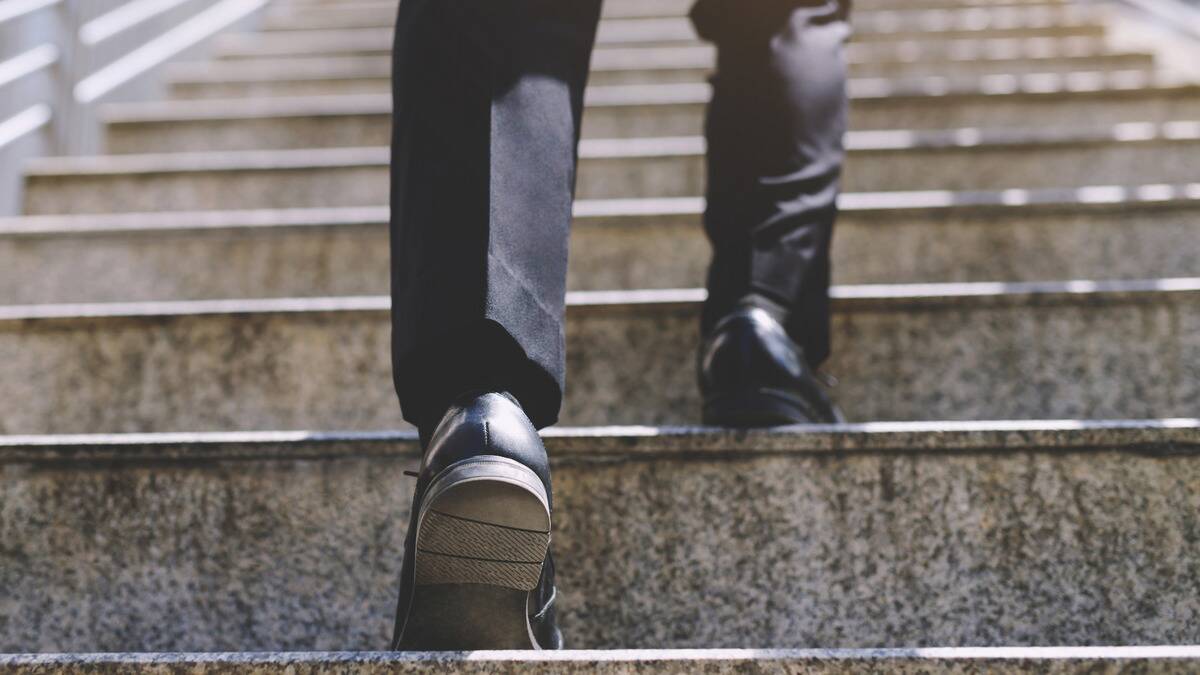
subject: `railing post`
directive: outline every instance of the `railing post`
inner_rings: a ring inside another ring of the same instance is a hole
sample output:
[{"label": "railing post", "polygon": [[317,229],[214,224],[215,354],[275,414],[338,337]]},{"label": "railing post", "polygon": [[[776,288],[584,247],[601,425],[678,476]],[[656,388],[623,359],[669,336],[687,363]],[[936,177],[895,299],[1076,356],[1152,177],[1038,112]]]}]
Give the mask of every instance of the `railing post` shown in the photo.
[{"label": "railing post", "polygon": [[61,59],[56,78],[54,99],[55,113],[53,152],[60,155],[75,155],[92,153],[97,149],[98,135],[92,109],[77,100],[74,93],[75,85],[89,73],[92,67],[89,50],[79,40],[79,29],[85,18],[83,6],[87,0],[64,0],[57,8],[57,42],[61,50]]}]

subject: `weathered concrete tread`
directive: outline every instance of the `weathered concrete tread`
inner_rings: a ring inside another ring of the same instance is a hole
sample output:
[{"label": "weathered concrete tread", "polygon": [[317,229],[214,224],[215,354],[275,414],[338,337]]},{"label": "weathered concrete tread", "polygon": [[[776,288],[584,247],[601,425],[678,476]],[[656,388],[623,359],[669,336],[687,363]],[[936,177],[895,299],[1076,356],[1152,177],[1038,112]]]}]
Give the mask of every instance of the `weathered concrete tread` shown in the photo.
[{"label": "weathered concrete tread", "polygon": [[723,673],[750,669],[784,673],[840,673],[849,670],[864,673],[970,673],[989,672],[1060,673],[1088,671],[1188,673],[1200,667],[1200,648],[1188,646],[1170,647],[927,648],[866,650],[780,650],[767,649],[613,650],[597,651],[429,653],[357,652],[165,654],[112,654],[0,655],[0,671],[17,675],[53,670],[66,673],[160,673],[186,671],[195,675],[225,673],[413,673],[436,672],[493,673],[520,671],[542,673],[569,672],[626,673],[651,671],[670,673]]}]

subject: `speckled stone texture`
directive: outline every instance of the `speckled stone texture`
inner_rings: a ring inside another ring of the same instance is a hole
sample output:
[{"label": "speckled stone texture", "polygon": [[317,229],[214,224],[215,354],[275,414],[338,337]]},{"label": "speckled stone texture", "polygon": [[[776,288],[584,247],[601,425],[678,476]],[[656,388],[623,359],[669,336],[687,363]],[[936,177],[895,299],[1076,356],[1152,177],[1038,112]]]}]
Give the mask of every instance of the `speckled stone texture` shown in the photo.
[{"label": "speckled stone texture", "polygon": [[[1104,38],[1078,36],[1062,40],[1038,40],[1023,44],[1002,40],[945,41],[850,43],[846,49],[850,67],[877,65],[885,72],[870,72],[871,76],[895,73],[895,69],[914,74],[947,74],[963,68],[993,68],[1004,74],[1030,71],[1040,73],[1056,71],[1052,64],[1064,61],[1077,63],[1074,69],[1089,72],[1104,71],[1107,63],[1119,70],[1146,70],[1153,58],[1145,54],[1135,56],[1113,52]],[[304,57],[390,57],[393,36],[390,30],[352,32],[325,31],[307,34],[302,41],[294,34],[268,33],[219,35],[214,40],[214,53],[222,64],[251,63],[265,59]],[[621,49],[619,45],[598,45],[592,64],[601,64],[606,52]],[[679,43],[669,48],[704,49],[704,43]],[[855,3],[857,16],[863,15],[862,1]],[[1006,59],[995,59],[999,53],[1011,58],[1010,65],[1005,65]],[[962,59],[965,54],[979,56],[978,60]],[[922,4],[928,6],[931,0],[923,0]]]},{"label": "speckled stone texture", "polygon": [[65,231],[52,235],[0,236],[0,298],[9,303],[99,302],[381,294],[388,292],[389,248],[386,222],[342,223],[325,227],[319,226],[165,229],[152,229],[194,219],[165,216],[149,229],[131,232],[86,233]]},{"label": "speckled stone texture", "polygon": [[216,206],[227,209],[262,208],[322,208],[387,204],[386,163],[376,164],[351,164],[314,171],[283,169],[256,169],[212,171],[167,171],[144,173],[46,175],[27,173],[24,196],[24,213],[31,215],[51,213],[96,213],[203,210]]},{"label": "speckled stone texture", "polygon": [[[1100,52],[1081,56],[945,61],[940,62],[876,61],[850,62],[848,71],[851,77],[875,77],[908,78],[931,75],[965,79],[990,74],[1131,71],[1150,71],[1153,59],[1149,54],[1110,52]],[[239,78],[236,69],[224,79],[180,76],[171,78],[171,96],[182,99],[239,99],[267,96],[295,96],[385,93],[391,90],[389,73],[366,68],[340,76],[322,76],[323,70],[315,67],[309,71],[298,67],[277,77]],[[713,58],[706,47],[684,47],[665,50],[703,51],[706,58],[678,59],[656,67],[655,54],[637,53],[643,63],[620,67],[615,66],[595,67],[607,60],[605,52],[621,52],[620,48],[598,49],[593,57],[593,70],[589,77],[589,85],[598,86],[664,84],[702,82],[711,75]],[[245,71],[246,59],[238,62]]]},{"label": "speckled stone texture", "polygon": [[[683,17],[652,17],[643,19],[628,19],[601,21],[597,32],[596,44],[607,46],[668,46],[701,44],[693,29],[691,21]],[[1026,25],[952,26],[938,32],[947,40],[971,38],[979,40],[997,39],[1068,38],[1074,37],[1101,38],[1105,33],[1103,24],[1085,18],[1064,17],[1050,25]],[[888,25],[887,16],[878,22],[869,22],[870,17],[866,12],[858,11],[858,28],[851,39],[858,44],[882,43],[891,45],[928,37],[929,30],[918,25]]]},{"label": "speckled stone texture", "polygon": [[[660,438],[617,430],[549,439],[556,495],[555,532],[563,626],[571,647],[885,647],[1025,645],[1194,644],[1200,635],[1200,444],[1195,422],[1117,429],[1000,427],[990,432],[948,431],[734,434],[695,430]],[[77,439],[0,449],[0,589],[0,651],[156,651],[380,649],[387,644],[412,480],[401,473],[417,463],[412,440],[383,437],[377,440],[168,442],[109,439],[99,447]]]},{"label": "speckled stone texture", "polygon": [[[327,147],[347,147],[387,145],[390,139],[390,114],[295,117],[264,117],[238,120],[142,121],[136,123],[120,122],[107,125],[106,150],[113,153],[164,152]],[[336,91],[314,92],[320,95],[343,95],[361,93],[356,80],[339,80]],[[289,95],[305,95],[302,90]]]},{"label": "speckled stone texture", "polygon": [[367,94],[385,93],[390,91],[391,81],[390,76],[376,77],[353,77],[305,78],[244,81],[207,81],[177,80],[170,83],[171,98],[182,99],[239,99],[256,97]]},{"label": "speckled stone texture", "polygon": [[[1022,207],[970,207],[923,209],[844,210],[839,217],[832,252],[834,280],[840,284],[907,283],[967,281],[1034,281],[1058,279],[1134,279],[1149,276],[1200,276],[1200,249],[1177,245],[1194,237],[1200,227],[1200,213],[1191,202]],[[578,218],[572,230],[569,282],[573,289],[588,290],[695,287],[703,285],[711,254],[696,214]],[[1152,271],[1145,262],[1154,261]]]},{"label": "speckled stone texture", "polygon": [[[1075,129],[1082,118],[1095,125],[1195,119],[1200,113],[1200,89],[1180,88],[1157,90],[1130,90],[1068,91],[990,96],[982,94],[937,96],[900,94],[886,97],[854,98],[851,105],[851,126],[857,130],[904,129],[958,129],[962,127],[1025,127],[1032,112],[1043,126]],[[145,120],[116,120],[109,128],[109,144],[117,154],[135,151],[227,150],[258,148],[360,147],[389,144],[391,115],[373,102],[361,113],[318,114],[295,112],[265,118],[259,112],[243,119],[233,118],[232,110],[261,108],[263,103],[235,102],[215,118],[205,119],[195,115],[157,121],[151,107]],[[596,89],[583,120],[583,137],[604,138],[699,135],[708,96],[703,86],[690,86],[696,91],[673,103],[652,86],[643,86],[647,95],[632,95],[622,88]],[[1038,170],[1038,175],[1049,174],[1052,164]],[[1077,166],[1069,174],[1080,172]]]},{"label": "speckled stone texture", "polygon": [[[1004,28],[1062,26],[1075,24],[1095,15],[1091,7],[1062,3],[1022,7],[1004,6],[992,8],[982,4],[975,14],[969,14],[962,9],[942,13],[935,17],[926,11],[899,12],[883,17],[866,10],[862,12],[857,23],[864,32],[877,32],[882,26],[891,32],[927,29],[930,18],[941,18],[943,22],[942,28],[951,33],[966,26],[978,28]],[[394,24],[395,10],[388,3],[377,5],[348,5],[343,8],[300,6],[278,8],[267,13],[263,23],[266,30],[299,30],[388,27]],[[649,19],[659,19],[647,25],[667,27],[689,27],[683,20],[662,21],[662,14],[645,14]],[[623,26],[638,27],[639,21],[612,21],[619,18],[611,15],[603,17],[618,29]],[[674,12],[667,17],[676,17],[687,12]],[[619,17],[625,19],[638,19],[636,15]],[[676,30],[663,31],[674,36]],[[640,34],[648,31],[636,31]]]},{"label": "speckled stone texture", "polygon": [[[1196,178],[1192,161],[1200,144],[1184,141],[1113,141],[1069,142],[1069,138],[1047,138],[1044,145],[1027,142],[953,147],[922,146],[874,150],[850,149],[843,185],[847,191],[869,191],[931,189],[950,190],[1126,184],[1186,183]],[[109,152],[134,153],[300,149],[385,145],[390,135],[390,116],[341,115],[331,116],[124,122],[109,126]],[[705,166],[702,152],[656,156],[592,156],[586,144],[582,151],[576,195],[581,198],[689,197],[704,194]],[[364,174],[340,167],[317,167],[305,170],[255,172],[254,180],[295,183],[352,183],[367,180]],[[381,163],[369,179],[375,191],[350,193],[386,204],[387,166]],[[241,172],[230,172],[225,179],[231,182],[248,180]],[[112,177],[115,186],[130,177]]]},{"label": "speckled stone texture", "polygon": [[[383,429],[400,423],[391,385],[387,301],[363,300],[322,303],[197,306],[213,313],[174,314],[185,306],[172,305],[148,316],[0,320],[0,397],[6,401],[0,432],[15,433],[302,428]],[[1196,291],[1018,294],[843,299],[835,304],[834,353],[826,369],[841,380],[835,394],[852,419],[1148,418],[1193,415],[1200,396],[1200,306]],[[622,304],[574,305],[567,311],[568,393],[561,420],[564,424],[695,423],[700,411],[695,379],[699,305],[689,301]]]},{"label": "speckled stone texture", "polygon": [[897,674],[902,675],[1005,673],[1190,673],[1200,665],[1195,649],[1168,649],[1146,650],[1127,648],[1102,650],[1057,650],[1054,655],[1036,650],[968,650],[624,650],[617,652],[495,652],[404,654],[373,652],[226,654],[134,654],[66,655],[58,657],[0,656],[0,672],[16,675],[39,675],[50,672],[101,674],[112,673],[222,675],[308,674],[377,673],[599,673],[621,675],[650,672],[687,674],[782,673],[793,675],[817,675],[829,673]]},{"label": "speckled stone texture", "polygon": [[[103,226],[99,219],[57,221],[51,234],[20,234],[0,220],[0,297],[8,304],[386,294],[389,288],[386,215],[382,208],[366,215],[340,213],[321,227],[321,216],[284,212],[228,217],[229,228],[202,226],[209,218],[172,214],[109,217],[116,227],[142,223],[142,230],[84,233],[72,228]],[[1063,279],[1137,279],[1150,273],[1166,277],[1200,276],[1200,248],[1177,245],[1200,234],[1200,210],[1191,202],[1025,207],[845,210],[835,230],[834,277],[838,284]],[[572,290],[600,290],[697,287],[703,285],[711,253],[696,213],[680,215],[634,215],[578,218],[573,226],[568,284]],[[253,226],[253,222],[277,223],[305,221],[296,226]],[[27,227],[33,220],[9,221]]]},{"label": "speckled stone texture", "polygon": [[[254,131],[258,125],[276,126],[271,119],[215,122],[155,124],[171,142],[159,148],[152,130],[131,133],[143,149],[168,150],[180,143],[195,151],[220,145],[205,139],[230,137],[229,148],[240,152],[220,156],[220,170],[202,169],[213,157],[203,154],[191,163],[177,157],[157,163],[158,174],[130,164],[131,158],[83,162],[105,166],[105,173],[79,173],[84,163],[56,160],[36,164],[27,179],[26,203],[29,213],[107,213],[127,211],[188,211],[220,205],[222,209],[363,207],[387,204],[387,150],[336,151],[340,143],[307,152],[295,147],[310,144],[310,138],[335,138],[337,134],[271,134]],[[1195,177],[1190,161],[1200,144],[1181,142],[1052,142],[1043,145],[1031,143],[974,147],[850,151],[846,172],[846,191],[1003,189],[1034,185],[1048,188],[1099,185],[1185,184]],[[577,192],[581,199],[695,197],[704,193],[704,161],[699,149],[692,155],[596,157],[594,149],[584,146]],[[253,149],[278,149],[285,146],[294,148],[287,152],[244,153]],[[185,187],[194,182],[201,192],[189,196]],[[186,143],[192,126],[196,126],[195,144]],[[215,191],[224,195],[219,202],[206,201]]]},{"label": "speckled stone texture", "polygon": [[[853,129],[936,129],[978,127],[1025,127],[1032,118],[1042,127],[1077,128],[1081,119],[1093,124],[1182,120],[1200,118],[1200,89],[1184,88],[1177,90],[1108,90],[1041,94],[916,96],[895,95],[881,98],[852,100],[850,124]],[[593,138],[696,135],[702,132],[705,106],[701,100],[685,103],[637,104],[597,106],[588,110],[583,121],[583,136]]]},{"label": "speckled stone texture", "polygon": [[[991,145],[946,148],[924,147],[878,150],[850,150],[845,168],[844,187],[846,191],[1006,189],[1032,186],[1061,187],[1119,184],[1186,183],[1196,179],[1195,162],[1200,143],[1174,142],[1112,142]],[[582,158],[576,195],[586,199],[669,197],[689,197],[704,194],[705,164],[702,153],[661,157]]]}]

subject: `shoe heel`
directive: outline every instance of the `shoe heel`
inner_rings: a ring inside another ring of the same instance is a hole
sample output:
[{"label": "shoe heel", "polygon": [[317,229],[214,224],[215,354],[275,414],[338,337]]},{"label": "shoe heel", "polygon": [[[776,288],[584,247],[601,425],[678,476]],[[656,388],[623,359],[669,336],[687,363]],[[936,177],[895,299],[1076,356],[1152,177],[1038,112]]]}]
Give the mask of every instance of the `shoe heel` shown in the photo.
[{"label": "shoe heel", "polygon": [[551,538],[550,515],[545,489],[537,475],[520,463],[497,456],[481,456],[452,465],[433,480],[421,507],[416,539],[414,600],[400,647],[406,649],[527,649],[539,647],[529,631],[527,594],[538,585]]},{"label": "shoe heel", "polygon": [[418,585],[451,584],[479,584],[529,591],[537,585],[550,540],[550,515],[541,481],[532,471],[518,463],[501,457],[483,456],[451,466],[433,482],[422,510],[417,537],[416,581]]}]

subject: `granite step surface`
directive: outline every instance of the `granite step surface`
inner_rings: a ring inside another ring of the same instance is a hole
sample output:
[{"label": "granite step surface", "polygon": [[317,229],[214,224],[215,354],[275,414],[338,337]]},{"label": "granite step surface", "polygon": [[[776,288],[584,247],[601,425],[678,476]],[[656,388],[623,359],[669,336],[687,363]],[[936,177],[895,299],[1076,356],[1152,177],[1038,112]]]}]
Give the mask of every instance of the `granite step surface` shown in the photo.
[{"label": "granite step surface", "polygon": [[17,655],[0,657],[0,672],[18,675],[47,672],[102,674],[107,673],[174,673],[184,670],[195,675],[286,673],[290,675],[337,673],[602,673],[703,673],[760,672],[808,674],[855,672],[868,675],[878,673],[912,674],[971,673],[1071,673],[1075,672],[1140,673],[1144,672],[1189,673],[1198,667],[1198,649],[1187,647],[1101,647],[1093,648],[970,648],[921,648],[894,650],[673,650],[562,652],[473,652],[468,654],[339,652],[333,653],[70,654],[49,656]]},{"label": "granite step surface", "polygon": [[[918,8],[933,9],[960,9],[972,7],[979,7],[989,9],[1002,6],[1041,6],[1066,3],[1071,0],[854,0],[854,8],[865,10],[910,10]],[[603,15],[615,18],[680,16],[687,15],[695,0],[605,0],[603,7]],[[297,6],[314,4],[314,0],[301,0],[297,3],[293,0],[291,4]],[[315,0],[317,4],[324,0]]]},{"label": "granite step surface", "polygon": [[[1038,17],[1020,18],[1014,21],[990,21],[977,10],[969,10],[973,13],[965,23],[951,22],[939,30],[931,30],[921,24],[926,15],[922,12],[912,12],[912,20],[903,20],[910,12],[889,12],[885,16],[875,17],[869,12],[857,12],[852,22],[854,30],[850,39],[854,43],[864,44],[881,43],[894,46],[914,41],[935,42],[950,42],[963,39],[1102,38],[1106,37],[1106,25],[1092,15],[1076,11],[1065,12],[1056,21],[1047,22]],[[596,45],[655,45],[662,46],[702,44],[688,18],[651,18],[602,21],[597,32]],[[971,26],[969,19],[986,18],[979,27]]]},{"label": "granite step surface", "polygon": [[[977,0],[956,1],[936,0],[912,0],[902,3],[886,0],[859,0],[854,6],[867,12],[903,10],[907,12],[914,10],[947,10],[951,13],[960,13],[965,9],[976,8],[990,13],[1000,8],[1026,8],[1038,11],[1046,8],[1071,6],[1063,0],[994,0],[988,3]],[[695,0],[606,0],[602,5],[602,18],[680,17],[689,15]],[[276,0],[273,11],[283,14],[290,12],[303,13],[341,10],[361,13],[374,12],[381,13],[394,8],[393,4],[385,0],[336,0],[329,2],[322,0]]]},{"label": "granite step surface", "polygon": [[[848,44],[846,52],[850,63],[861,61],[933,61],[977,54],[980,59],[986,54],[999,52],[1032,56],[1058,53],[1103,52],[1109,48],[1106,38],[1098,36],[1076,36],[1032,37],[976,35],[972,38],[919,41],[889,40]],[[330,55],[390,55],[394,38],[392,29],[325,29],[269,32],[265,33],[231,33],[215,36],[213,40],[213,54],[218,60]],[[596,45],[595,53],[601,53],[613,49],[643,48],[662,49],[694,48],[704,47],[700,42],[676,42],[660,46],[616,43]]]},{"label": "granite step surface", "polygon": [[[1081,644],[1186,645],[1200,642],[1200,568],[1193,554],[1200,525],[1200,419],[874,424],[739,432],[691,428],[562,428],[546,432],[555,481],[555,538],[561,621],[570,647],[591,648],[1009,646]],[[0,575],[6,589],[0,647],[4,652],[384,649],[388,642],[413,480],[402,474],[419,461],[412,433],[272,433],[0,438],[0,475],[5,484]]]},{"label": "granite step surface", "polygon": [[[984,75],[967,87],[955,78],[930,77],[898,82],[884,78],[861,78],[850,81],[850,126],[857,131],[895,130],[1020,129],[1067,132],[1098,129],[1126,123],[1162,123],[1200,119],[1200,85],[1161,80],[1139,71]],[[358,146],[388,144],[391,104],[389,93],[351,95],[182,100],[106,105],[103,116],[114,128],[113,149],[123,151],[154,147],[176,150],[327,145]],[[581,134],[590,139],[700,136],[711,91],[707,84],[682,84],[601,86],[589,89]],[[137,125],[125,134],[133,138],[121,139],[122,126]],[[206,138],[217,146],[202,145]]]},{"label": "granite step surface", "polygon": [[[10,303],[87,302],[387,294],[389,289],[387,207],[357,207],[228,211],[158,212],[25,217],[0,220],[0,296]],[[1200,249],[1179,244],[1195,239],[1200,230],[1200,185],[1146,185],[1129,188],[1095,186],[1079,190],[1003,191],[987,193],[920,192],[843,195],[832,255],[835,282],[846,284],[1050,280],[1067,278],[1136,279],[1156,274],[1171,277],[1200,276]],[[703,286],[711,251],[701,227],[702,199],[579,201],[572,229],[568,286],[574,290],[598,290]]]},{"label": "granite step surface", "polygon": [[[1023,26],[975,29],[968,28],[930,33],[917,27],[907,30],[871,30],[869,26],[862,29],[856,28],[851,42],[862,45],[880,45],[890,50],[903,49],[916,40],[946,46],[963,40],[1026,39],[1069,39],[1084,38],[1102,42],[1106,35],[1105,24],[1094,19],[1086,18],[1049,26]],[[695,33],[690,20],[683,18],[656,18],[652,19],[625,19],[602,21],[597,32],[596,47],[630,46],[661,47],[696,46],[704,44]],[[291,42],[308,52],[310,41],[320,50],[328,36],[321,34],[337,32],[351,34],[370,35],[374,44],[390,45],[389,39],[394,38],[392,27],[327,29],[298,26],[277,26],[262,33],[251,34],[247,41],[268,44],[275,35],[278,41]],[[352,51],[360,54],[361,47]]]},{"label": "granite step surface", "polygon": [[[391,91],[389,55],[242,59],[177,64],[169,69],[171,98],[186,99],[359,94]],[[1151,70],[1154,58],[1148,53],[1111,51],[1043,57],[983,58],[934,61],[862,61],[849,63],[850,77],[883,77],[899,79],[938,76],[949,77],[951,82],[992,74],[1008,74]],[[690,83],[706,81],[713,69],[713,49],[706,47],[599,49],[594,55],[589,83],[599,86]]]},{"label": "granite step surface", "polygon": [[[1103,184],[1185,183],[1196,179],[1195,157],[1200,144],[1200,120],[1161,123],[1132,122],[1072,129],[996,129],[902,130],[851,132],[845,138],[848,155],[844,173],[844,189],[851,191],[1008,189],[1033,186],[1068,187]],[[227,151],[225,167],[256,165],[290,167],[285,173],[296,181],[317,179],[306,174],[319,170],[323,180],[337,181],[336,173],[355,170],[355,161],[378,167],[375,193],[380,204],[386,202],[387,160],[389,116],[334,115],[301,117],[241,115],[212,106],[207,112],[236,115],[227,118],[203,117],[205,110],[184,110],[181,102],[155,116],[142,107],[111,115],[108,138],[109,152],[128,155],[208,151],[195,157],[199,167],[216,151]],[[581,144],[576,196],[581,199],[687,197],[704,194],[706,181],[705,141],[701,136],[621,139],[585,139]],[[108,160],[114,181],[122,165],[148,169],[155,162],[176,172],[185,170],[185,156],[129,157]],[[322,158],[345,156],[344,166],[325,168]],[[57,172],[63,179],[72,172],[72,162],[57,162]],[[79,159],[78,166],[99,170],[102,159]],[[36,164],[33,175],[45,177],[46,164]],[[308,153],[312,169],[299,169]],[[284,150],[279,153],[254,153],[249,150]],[[340,125],[338,120],[349,116],[350,124]],[[324,152],[304,153],[320,146]]]},{"label": "granite step surface", "polygon": [[[850,84],[850,127],[857,130],[900,129],[1007,128],[1039,127],[1073,129],[1084,119],[1090,125],[1109,125],[1126,122],[1162,122],[1200,118],[1200,86],[1150,77],[1138,71],[1111,73],[1085,73],[982,76],[970,89],[951,89],[944,79],[928,78],[899,87],[885,79],[853,79]],[[583,136],[593,138],[701,135],[710,90],[707,85],[679,84],[650,86],[596,87],[590,90],[583,125]]]},{"label": "granite step surface", "polygon": [[[867,9],[910,9],[916,7],[945,8],[1044,5],[1062,3],[1069,0],[856,0],[855,6]],[[602,12],[605,17],[680,16],[687,15],[695,0],[605,0],[602,6]],[[379,4],[379,0],[277,0],[276,5],[299,8],[372,5]]]},{"label": "granite step surface", "polygon": [[[0,395],[6,402],[0,433],[53,433],[296,428],[376,428],[400,425],[391,384],[389,302],[385,296],[69,305],[25,305],[0,308]],[[833,393],[853,420],[1171,417],[1193,415],[1200,392],[1200,279],[841,286],[834,288],[833,356],[824,368],[840,381]],[[694,424],[699,414],[695,370],[701,290],[571,292],[566,321],[567,363],[571,379],[561,421],[565,424]]]},{"label": "granite step surface", "polygon": [[[875,17],[869,12],[856,11],[852,20],[854,30],[850,41],[858,43],[900,43],[913,41],[942,42],[964,39],[1102,37],[1106,36],[1106,25],[1085,8],[1072,8],[1052,22],[1046,22],[1040,17],[1018,16],[1015,21],[990,21],[986,10],[968,10],[961,23],[952,21],[941,30],[931,30],[922,24],[927,15],[921,11],[911,11],[911,20],[905,21],[910,11],[896,11]],[[596,45],[662,45],[699,44],[700,40],[689,18],[616,19],[601,21],[596,36]],[[985,19],[979,27],[970,24],[980,18]]]},{"label": "granite step surface", "polygon": [[[987,6],[960,8],[924,8],[875,10],[856,7],[851,19],[856,31],[879,33],[920,31],[935,37],[940,33],[957,33],[995,29],[1046,28],[1077,25],[1086,22],[1096,23],[1097,13],[1094,7],[1080,4],[1049,3],[1034,5]],[[386,28],[393,27],[397,13],[395,2],[348,4],[336,7],[311,7],[278,5],[265,14],[262,25],[265,30],[292,30]],[[684,13],[680,14],[653,15],[638,17],[604,17],[598,41],[603,43],[608,30],[618,36],[628,33],[648,33],[657,39],[659,30],[662,36],[672,39],[676,34],[685,34],[688,39],[695,39],[694,31],[683,32],[682,27],[692,28]]]}]

